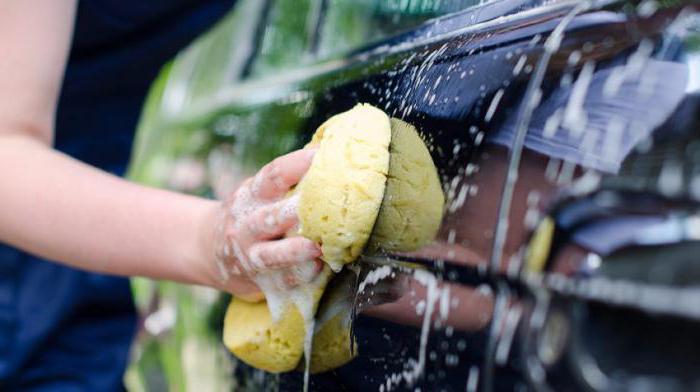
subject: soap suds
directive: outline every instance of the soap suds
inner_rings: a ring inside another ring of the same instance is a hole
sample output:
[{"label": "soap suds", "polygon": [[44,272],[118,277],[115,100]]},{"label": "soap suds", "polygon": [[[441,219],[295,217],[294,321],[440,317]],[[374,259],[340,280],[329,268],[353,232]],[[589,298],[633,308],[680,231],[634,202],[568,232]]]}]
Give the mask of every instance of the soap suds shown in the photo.
[{"label": "soap suds", "polygon": [[391,266],[382,266],[369,272],[360,284],[358,288],[358,293],[363,293],[367,285],[373,285],[377,283],[381,280],[391,276],[392,270]]},{"label": "soap suds", "polygon": [[421,330],[419,351],[417,360],[412,358],[407,361],[405,368],[402,372],[390,374],[386,379],[386,383],[381,386],[380,390],[391,391],[395,386],[399,386],[402,381],[408,386],[412,386],[422,375],[425,369],[427,346],[431,323],[432,316],[437,302],[441,296],[436,277],[432,274],[423,270],[415,270],[412,277],[419,283],[426,287],[426,297],[424,301],[423,320]]}]

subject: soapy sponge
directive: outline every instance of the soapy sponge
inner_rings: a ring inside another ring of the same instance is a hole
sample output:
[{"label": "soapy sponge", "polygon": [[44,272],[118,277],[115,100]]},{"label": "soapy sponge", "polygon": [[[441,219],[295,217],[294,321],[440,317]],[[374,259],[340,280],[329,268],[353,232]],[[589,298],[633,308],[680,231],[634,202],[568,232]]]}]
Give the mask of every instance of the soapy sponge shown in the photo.
[{"label": "soapy sponge", "polygon": [[275,373],[290,371],[295,368],[302,356],[305,332],[303,318],[296,306],[288,306],[278,323],[273,322],[266,303],[249,303],[234,297],[227,310],[224,323],[224,342],[227,347],[238,358],[254,367]]},{"label": "soapy sponge", "polygon": [[[433,240],[439,228],[442,219],[444,204],[444,196],[436,169],[427,147],[413,126],[401,120],[391,118],[390,162],[386,185],[380,209],[368,245],[370,251],[407,252],[416,250]],[[317,323],[314,335],[310,372],[317,373],[334,369],[347,363],[357,354],[357,349],[351,350],[352,338],[350,332],[350,313],[351,305],[348,300],[353,297],[349,276],[352,272],[344,272],[345,276],[337,276],[332,283],[331,291],[324,296],[317,315]]]},{"label": "soapy sponge", "polygon": [[[316,315],[315,330],[313,337],[313,342],[310,365],[310,373],[314,374],[334,369],[348,363],[357,353],[356,343],[352,341],[351,330],[351,311],[354,295],[355,281],[359,278],[354,270],[345,269],[334,277],[327,287]],[[303,371],[303,360],[299,369]],[[351,344],[355,347],[351,351]]]},{"label": "soapy sponge", "polygon": [[[237,298],[233,298],[225,314],[223,339],[225,345],[237,358],[254,367],[274,373],[287,372],[296,368],[303,355],[306,329],[311,327],[308,318],[313,317],[324,289],[333,274],[327,266],[309,285],[292,289],[282,297],[274,300],[285,300],[279,320],[274,320],[266,302],[250,303]],[[301,309],[307,308],[310,315],[304,315]]]},{"label": "soapy sponge", "polygon": [[[418,249],[433,239],[441,222],[444,199],[436,169],[428,150],[414,127],[400,120],[391,119],[382,111],[366,104],[361,104],[348,111],[332,117],[320,126],[307,147],[319,147],[309,170],[294,192],[300,195],[298,211],[301,235],[321,244],[324,261],[336,272],[346,264],[355,260],[369,243],[370,250],[407,251]],[[273,320],[266,302],[251,304],[234,298],[227,311],[224,328],[224,343],[238,358],[255,367],[276,373],[292,370],[300,364],[304,349],[304,338],[309,322],[292,300],[286,301],[279,320]],[[316,373],[332,369],[349,362],[357,351],[351,352],[350,319],[349,286],[344,278],[325,298],[319,310],[311,355],[311,372]],[[312,301],[301,307],[315,313],[320,299],[332,273],[326,268],[314,283],[311,295],[299,296],[298,292],[310,289],[306,287],[292,289],[290,296]]]}]

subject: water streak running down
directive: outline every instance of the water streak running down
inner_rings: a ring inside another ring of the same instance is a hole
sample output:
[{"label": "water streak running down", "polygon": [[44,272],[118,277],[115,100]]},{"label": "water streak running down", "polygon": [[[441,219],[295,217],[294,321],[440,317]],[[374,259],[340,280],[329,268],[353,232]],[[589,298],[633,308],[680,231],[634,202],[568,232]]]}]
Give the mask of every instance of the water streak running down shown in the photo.
[{"label": "water streak running down", "polygon": [[495,362],[499,365],[504,366],[507,362],[508,358],[515,334],[522,312],[521,307],[516,305],[511,309],[509,309],[505,318],[502,335],[503,336],[500,340],[495,353]]},{"label": "water streak running down", "polygon": [[381,385],[380,391],[390,391],[396,386],[400,385],[402,381],[408,386],[412,386],[423,374],[425,369],[428,339],[431,327],[432,316],[435,310],[436,305],[441,297],[441,290],[439,290],[436,277],[432,273],[422,270],[415,270],[413,273],[413,278],[426,288],[425,300],[420,302],[417,311],[423,315],[421,330],[419,351],[417,360],[412,358],[407,361],[406,369],[399,373],[395,373],[388,376],[385,383]]},{"label": "water streak running down", "polygon": [[544,43],[545,50],[539,61],[526,90],[523,101],[518,112],[515,131],[515,139],[510,153],[506,175],[503,188],[503,194],[499,207],[493,244],[489,266],[491,272],[497,274],[500,270],[503,248],[506,239],[510,210],[522,152],[528,127],[534,110],[538,105],[541,97],[541,87],[546,69],[553,54],[559,49],[565,29],[577,14],[584,11],[590,7],[590,2],[586,1],[579,4],[564,17]]},{"label": "water streak running down", "polygon": [[477,390],[478,383],[479,379],[479,368],[475,365],[470,367],[467,380],[466,389],[467,392],[476,392]]},{"label": "water streak running down", "polygon": [[[576,15],[590,8],[590,1],[584,1],[573,8],[562,19],[544,43],[544,52],[539,60],[525,92],[523,100],[518,110],[515,129],[515,139],[509,154],[508,165],[504,182],[502,196],[499,206],[491,255],[488,267],[490,274],[500,275],[503,253],[508,231],[510,211],[526,136],[533,112],[539,104],[542,93],[541,88],[548,65],[553,54],[559,50],[566,29]],[[494,363],[499,335],[495,330],[496,324],[494,324],[487,345],[487,350],[482,372],[483,390],[489,392],[493,390]],[[507,287],[499,283],[497,298],[497,305],[494,311],[493,323],[497,323],[502,319],[501,310],[498,302],[504,302],[507,297]]]},{"label": "water streak running down", "polygon": [[[295,305],[302,316],[305,330],[304,347],[305,366],[304,381],[304,392],[308,391],[310,364],[311,355],[315,322],[314,315],[315,308],[314,293],[320,290],[323,279],[316,279],[305,286],[299,286],[289,290],[280,289],[282,275],[276,271],[263,275],[256,276],[256,282],[264,293],[266,298],[268,308],[271,314],[271,318],[276,322],[280,320],[286,307]],[[314,268],[313,263],[305,263],[305,269]],[[301,275],[312,272],[310,271],[300,271]]]},{"label": "water streak running down", "polygon": [[306,327],[304,342],[304,355],[305,361],[304,376],[304,380],[303,391],[308,392],[309,389],[310,375],[311,355],[313,346],[313,338],[315,323],[313,317],[309,322],[305,322],[305,329]]}]

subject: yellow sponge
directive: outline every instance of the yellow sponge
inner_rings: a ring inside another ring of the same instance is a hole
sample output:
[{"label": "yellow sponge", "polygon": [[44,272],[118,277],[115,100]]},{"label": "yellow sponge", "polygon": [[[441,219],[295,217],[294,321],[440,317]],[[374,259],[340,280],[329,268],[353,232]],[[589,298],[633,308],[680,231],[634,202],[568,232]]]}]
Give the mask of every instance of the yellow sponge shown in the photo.
[{"label": "yellow sponge", "polygon": [[296,367],[303,355],[306,329],[310,324],[303,313],[309,313],[309,317],[313,317],[324,290],[332,274],[327,266],[309,285],[297,287],[285,293],[273,293],[275,297],[267,300],[282,301],[281,306],[282,311],[278,320],[273,320],[267,301],[250,303],[234,297],[230,304],[225,315],[223,340],[225,345],[237,358],[254,367],[275,373],[291,371]]},{"label": "yellow sponge", "polygon": [[[355,287],[354,283],[358,277],[355,272],[347,269],[333,278],[322,299],[316,317],[310,365],[310,373],[314,374],[334,369],[347,363],[357,355],[357,346],[353,340],[354,349],[351,351],[351,310]],[[300,370],[303,370],[303,361],[300,365]]]},{"label": "yellow sponge", "polygon": [[349,311],[345,313],[339,313],[322,325],[314,334],[313,347],[311,357],[310,373],[315,374],[335,369],[344,365],[354,358],[357,353],[356,343],[352,342],[355,346],[354,350],[350,350],[351,339],[350,326],[351,322]]},{"label": "yellow sponge", "polygon": [[370,247],[374,249],[381,248],[387,251],[395,251],[406,252],[416,250],[433,240],[440,226],[445,201],[437,171],[427,148],[413,126],[401,120],[392,118],[389,173],[385,193],[376,223],[370,239]]},{"label": "yellow sponge", "polygon": [[[403,121],[391,118],[390,162],[387,182],[383,199],[369,242],[370,250],[379,250],[406,252],[418,249],[432,240],[435,236],[440,225],[443,213],[444,197],[436,168],[426,146],[413,126]],[[355,341],[351,343],[356,347],[351,351],[350,315],[352,292],[352,279],[357,279],[353,272],[347,271],[333,279],[329,291],[324,296],[317,314],[316,329],[314,334],[310,373],[318,373],[334,369],[348,363],[358,352]]]},{"label": "yellow sponge", "polygon": [[249,303],[234,297],[227,310],[224,323],[224,343],[235,356],[254,367],[275,373],[289,371],[295,368],[301,357],[303,350],[305,332],[303,318],[295,306],[289,306],[279,322],[274,324],[266,302]]},{"label": "yellow sponge", "polygon": [[323,260],[337,273],[344,264],[354,261],[365,247],[377,217],[384,193],[389,165],[389,148],[391,129],[389,117],[382,111],[366,104],[359,104],[350,110],[332,117],[319,127],[310,144],[319,148],[307,173],[297,188],[300,196],[298,211],[300,223],[300,234],[322,245]]}]

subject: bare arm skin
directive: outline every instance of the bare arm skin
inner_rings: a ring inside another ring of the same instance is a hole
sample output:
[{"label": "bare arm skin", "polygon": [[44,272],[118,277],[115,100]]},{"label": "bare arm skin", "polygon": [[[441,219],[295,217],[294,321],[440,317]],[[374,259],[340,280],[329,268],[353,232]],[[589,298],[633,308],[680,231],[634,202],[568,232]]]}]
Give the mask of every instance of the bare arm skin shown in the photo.
[{"label": "bare arm skin", "polygon": [[[140,186],[91,167],[53,149],[55,108],[68,53],[77,1],[36,0],[24,1],[11,0],[0,3],[0,47],[4,48],[0,62],[0,241],[63,264],[92,271],[129,276],[143,276],[211,286],[242,296],[259,297],[258,290],[251,277],[270,268],[283,269],[313,260],[321,254],[316,245],[302,238],[279,239],[286,230],[296,224],[295,206],[282,200],[288,189],[298,182],[309,167],[313,151],[299,151],[278,159],[248,181],[223,203]],[[293,285],[298,283],[291,275],[286,283]]]}]

